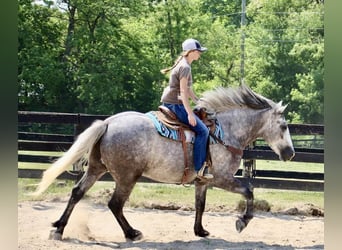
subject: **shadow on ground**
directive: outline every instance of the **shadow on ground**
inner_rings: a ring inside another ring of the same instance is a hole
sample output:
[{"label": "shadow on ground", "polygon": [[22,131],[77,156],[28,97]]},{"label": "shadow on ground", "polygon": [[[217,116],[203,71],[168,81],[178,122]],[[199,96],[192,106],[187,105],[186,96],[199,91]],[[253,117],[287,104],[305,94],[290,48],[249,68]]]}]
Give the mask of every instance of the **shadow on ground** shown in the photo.
[{"label": "shadow on ground", "polygon": [[166,243],[162,242],[150,242],[146,240],[138,241],[135,242],[129,241],[118,243],[109,242],[101,241],[81,241],[77,239],[70,238],[66,238],[61,242],[66,242],[81,245],[87,246],[91,246],[95,245],[110,249],[124,249],[128,248],[141,249],[150,249],[167,250],[171,249],[175,250],[194,249],[202,250],[213,249],[246,250],[270,249],[275,250],[283,250],[312,249],[324,249],[324,245],[314,245],[300,248],[289,245],[283,246],[275,244],[271,245],[260,242],[251,242],[247,241],[243,242],[231,242],[221,239],[216,239],[208,238],[191,241],[180,241],[178,240]]}]

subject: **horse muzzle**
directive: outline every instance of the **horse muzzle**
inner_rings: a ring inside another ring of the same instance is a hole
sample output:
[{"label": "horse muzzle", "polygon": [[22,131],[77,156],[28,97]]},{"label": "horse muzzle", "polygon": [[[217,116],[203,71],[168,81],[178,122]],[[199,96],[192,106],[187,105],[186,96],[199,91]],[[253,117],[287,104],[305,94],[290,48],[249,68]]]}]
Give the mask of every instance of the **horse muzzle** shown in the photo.
[{"label": "horse muzzle", "polygon": [[283,148],[280,152],[280,155],[279,156],[280,160],[285,161],[293,160],[291,159],[295,156],[295,152],[293,148],[291,147],[287,147]]}]

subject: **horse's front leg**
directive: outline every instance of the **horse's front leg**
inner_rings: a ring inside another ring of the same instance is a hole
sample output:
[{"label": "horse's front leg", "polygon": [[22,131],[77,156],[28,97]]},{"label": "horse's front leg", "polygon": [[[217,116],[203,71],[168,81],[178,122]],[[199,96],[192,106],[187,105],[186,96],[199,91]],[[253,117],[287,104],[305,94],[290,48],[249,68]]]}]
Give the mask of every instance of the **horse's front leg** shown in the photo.
[{"label": "horse's front leg", "polygon": [[243,183],[231,175],[229,178],[224,180],[219,183],[216,183],[215,187],[216,186],[218,187],[234,193],[238,193],[242,195],[246,200],[246,207],[244,212],[241,217],[240,215],[236,223],[236,230],[240,233],[248,224],[253,217],[254,201],[254,197],[253,192],[249,186],[249,185]]},{"label": "horse's front leg", "polygon": [[249,221],[253,218],[254,202],[254,197],[253,192],[250,187],[249,185],[242,183],[239,180],[235,179],[236,181],[240,183],[241,187],[237,188],[238,192],[242,194],[246,200],[246,205],[244,213],[241,218],[240,216],[236,222],[236,229],[239,233],[248,225]]},{"label": "horse's front leg", "polygon": [[195,183],[195,206],[196,212],[194,228],[195,235],[202,237],[205,237],[209,235],[209,232],[204,229],[202,225],[202,219],[203,213],[205,209],[206,198],[207,188],[207,184],[202,183],[196,180]]}]

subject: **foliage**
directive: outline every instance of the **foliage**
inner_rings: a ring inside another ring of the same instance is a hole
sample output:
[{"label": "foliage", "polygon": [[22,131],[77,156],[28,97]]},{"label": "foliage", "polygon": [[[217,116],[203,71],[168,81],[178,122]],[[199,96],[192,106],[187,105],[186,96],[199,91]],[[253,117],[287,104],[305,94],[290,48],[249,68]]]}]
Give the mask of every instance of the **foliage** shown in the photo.
[{"label": "foliage", "polygon": [[252,1],[248,8],[250,15],[251,22],[248,26],[246,31],[248,35],[247,52],[254,61],[247,62],[246,76],[246,80],[258,91],[275,100],[282,100],[289,104],[289,120],[298,123],[323,123],[323,59],[324,51],[323,14],[323,4],[312,1],[297,0],[289,1],[267,1]]},{"label": "foliage", "polygon": [[[238,85],[242,79],[256,91],[271,99],[289,104],[288,121],[302,123],[323,123],[323,76],[324,70],[323,59],[324,53],[323,2],[306,0],[246,0],[246,25],[241,26],[241,2],[221,0],[148,0],[108,1],[70,0],[44,1],[44,5],[36,4],[34,0],[19,0],[18,23],[19,35],[18,42],[18,88],[19,110],[66,112],[78,112],[94,114],[111,114],[127,110],[134,110],[144,112],[154,109],[158,106],[163,87],[167,85],[168,78],[160,73],[160,69],[171,65],[181,52],[181,42],[191,36],[210,49],[200,57],[202,59],[193,63],[194,88],[199,94],[206,90],[221,86]],[[244,51],[244,62],[240,55]]]},{"label": "foliage", "polygon": [[61,106],[67,104],[68,94],[66,91],[65,84],[64,74],[62,66],[59,62],[59,57],[61,53],[61,41],[64,23],[60,12],[56,10],[32,4],[30,0],[21,0],[19,3],[19,11],[18,15],[19,23],[19,36],[18,59],[19,63],[18,72],[18,81],[19,87],[18,91],[19,99],[19,109],[25,109],[26,107],[31,110],[54,110]]}]

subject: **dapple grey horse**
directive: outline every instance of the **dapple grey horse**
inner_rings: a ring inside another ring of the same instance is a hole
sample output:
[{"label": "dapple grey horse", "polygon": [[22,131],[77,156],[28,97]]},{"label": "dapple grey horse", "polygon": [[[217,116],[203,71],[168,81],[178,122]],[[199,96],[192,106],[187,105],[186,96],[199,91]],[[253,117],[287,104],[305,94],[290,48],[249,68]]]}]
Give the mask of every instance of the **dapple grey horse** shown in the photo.
[{"label": "dapple grey horse", "polygon": [[[136,112],[123,112],[110,117],[103,121],[97,120],[80,135],[67,152],[46,170],[35,194],[41,194],[58,176],[75,162],[84,159],[88,162],[88,166],[82,178],[72,190],[71,196],[64,212],[59,220],[52,224],[57,228],[53,233],[53,238],[61,240],[66,225],[74,207],[94,183],[108,171],[116,182],[115,190],[108,204],[110,209],[121,227],[126,238],[132,240],[142,239],[142,233],[131,226],[123,214],[123,206],[141,175],[160,182],[181,184],[184,171],[184,157],[181,142],[168,139],[159,135],[150,119],[145,114]],[[243,214],[236,220],[236,228],[239,233],[245,228],[253,216],[253,192],[248,185],[244,184],[234,177],[240,165],[242,157],[241,153],[244,148],[258,138],[263,138],[282,161],[291,160],[295,153],[287,124],[283,113],[286,107],[282,105],[282,102],[276,103],[254,92],[247,86],[243,84],[238,87],[226,88],[219,88],[204,93],[197,105],[216,113],[216,118],[222,126],[224,137],[220,143],[210,145],[212,164],[211,172],[215,178],[210,182],[212,186],[243,195],[246,200],[246,208]],[[204,229],[202,223],[202,216],[205,208],[206,194],[208,184],[196,178],[196,172],[191,169],[187,179],[189,183],[195,182],[195,205],[196,213],[194,227],[194,234],[201,237],[209,236],[209,232]],[[187,157],[192,164],[192,149]]]}]

